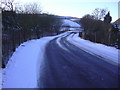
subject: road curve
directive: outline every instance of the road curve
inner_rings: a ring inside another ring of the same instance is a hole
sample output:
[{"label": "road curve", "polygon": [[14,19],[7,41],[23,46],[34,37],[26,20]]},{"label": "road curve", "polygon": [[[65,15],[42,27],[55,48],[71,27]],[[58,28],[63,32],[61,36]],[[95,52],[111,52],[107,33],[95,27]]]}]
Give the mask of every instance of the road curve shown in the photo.
[{"label": "road curve", "polygon": [[[67,35],[66,37],[59,38],[61,37],[59,37],[52,40],[47,44],[43,64],[42,62],[42,67],[40,75],[40,83],[39,87],[42,88],[118,88],[118,67],[107,62],[101,58],[96,57],[88,53],[73,45],[66,40]],[[58,39],[60,39],[59,42],[62,46],[62,48],[57,42]]]}]

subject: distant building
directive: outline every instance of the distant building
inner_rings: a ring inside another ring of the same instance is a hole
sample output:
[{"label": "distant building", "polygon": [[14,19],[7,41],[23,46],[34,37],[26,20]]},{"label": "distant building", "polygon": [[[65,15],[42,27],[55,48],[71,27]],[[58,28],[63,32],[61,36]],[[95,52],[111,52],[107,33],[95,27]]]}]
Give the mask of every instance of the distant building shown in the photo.
[{"label": "distant building", "polygon": [[115,24],[120,25],[120,18],[116,20],[113,24]]}]

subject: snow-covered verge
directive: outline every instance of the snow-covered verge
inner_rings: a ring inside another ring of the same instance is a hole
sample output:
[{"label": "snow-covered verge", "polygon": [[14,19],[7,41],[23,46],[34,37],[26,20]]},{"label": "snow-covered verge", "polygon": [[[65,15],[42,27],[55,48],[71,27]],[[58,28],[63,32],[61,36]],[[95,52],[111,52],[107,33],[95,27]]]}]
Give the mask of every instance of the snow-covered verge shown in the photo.
[{"label": "snow-covered verge", "polygon": [[108,61],[108,62],[113,64],[118,65],[118,62],[120,65],[120,62],[118,60],[118,52],[120,52],[120,50],[117,49],[113,47],[107,46],[102,44],[94,43],[88,40],[85,40],[79,37],[78,34],[71,34],[68,38],[67,36],[67,40],[71,43],[83,50],[91,54],[99,57],[104,58],[104,60]]},{"label": "snow-covered verge", "polygon": [[46,37],[40,39],[32,40],[22,43],[17,49],[16,47],[16,51],[13,54],[8,63],[5,69],[2,70],[2,88],[35,88],[39,87],[37,85],[39,77],[40,66],[43,59],[43,56],[45,51],[45,47],[48,42],[53,39],[59,36],[61,36],[67,34],[67,32],[56,36]]},{"label": "snow-covered verge", "polygon": [[37,68],[37,63],[40,63],[40,60],[38,60],[42,54],[40,51],[40,49],[44,52],[42,49],[44,49],[40,46],[42,46],[46,43],[45,40],[47,38],[43,38],[40,40],[32,40],[24,43],[19,46],[14,53],[10,59],[6,67],[3,71],[3,88],[34,88],[38,86],[36,86],[37,84],[37,72],[38,72],[37,70],[38,66]]}]

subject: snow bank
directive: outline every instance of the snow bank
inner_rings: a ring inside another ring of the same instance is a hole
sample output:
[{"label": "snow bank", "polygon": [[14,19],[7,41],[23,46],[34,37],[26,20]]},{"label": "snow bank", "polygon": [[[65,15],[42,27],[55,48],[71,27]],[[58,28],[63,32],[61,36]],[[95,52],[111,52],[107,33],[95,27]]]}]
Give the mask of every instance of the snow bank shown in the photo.
[{"label": "snow bank", "polygon": [[81,49],[93,55],[103,58],[110,63],[114,64],[118,64],[119,63],[118,60],[118,53],[120,50],[117,49],[113,47],[107,46],[102,44],[94,43],[88,40],[80,39],[82,38],[78,37],[78,34],[73,34],[68,37],[67,38],[68,41]]},{"label": "snow bank", "polygon": [[40,39],[32,40],[25,42],[19,46],[13,54],[8,63],[5,69],[3,69],[2,76],[3,74],[3,78],[2,85],[3,83],[3,88],[35,88],[39,87],[37,85],[39,77],[40,72],[39,71],[41,63],[43,59],[43,55],[45,51],[45,47],[48,42],[53,39],[59,36],[65,35],[67,32],[56,36],[49,37],[45,37]]},{"label": "snow bank", "polygon": [[41,44],[43,40],[32,40],[27,42],[26,42],[20,45],[16,50],[10,59],[5,69],[4,71],[3,69],[3,88],[27,88],[25,87],[30,88],[34,88],[38,86],[36,86],[37,84],[37,66],[36,66],[37,64],[40,52],[40,42]]}]

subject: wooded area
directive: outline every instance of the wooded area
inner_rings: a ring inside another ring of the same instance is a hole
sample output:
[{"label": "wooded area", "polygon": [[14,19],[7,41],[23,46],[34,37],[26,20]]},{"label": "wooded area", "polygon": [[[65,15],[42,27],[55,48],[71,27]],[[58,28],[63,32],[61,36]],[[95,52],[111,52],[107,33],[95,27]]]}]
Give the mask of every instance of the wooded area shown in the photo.
[{"label": "wooded area", "polygon": [[83,32],[78,35],[84,39],[86,39],[94,42],[103,44],[115,47],[119,49],[120,49],[120,39],[119,41],[120,37],[120,33],[117,23],[116,25],[111,23],[112,17],[111,18],[110,13],[109,11],[106,15],[105,17],[104,15],[104,19],[103,21],[97,18],[97,20],[94,15],[88,15],[90,14],[83,16],[85,17],[82,17],[79,23],[81,24],[83,28]]},{"label": "wooded area", "polygon": [[[41,37],[51,35],[55,35],[59,33],[59,30],[61,26],[60,25],[62,24],[61,19],[60,19],[53,15],[47,14],[17,14],[16,12],[12,11],[3,11],[2,14],[2,59],[4,64],[7,64],[8,60],[17,47],[22,43],[29,40],[33,39],[37,39]],[[56,25],[57,23],[57,27]]]}]

